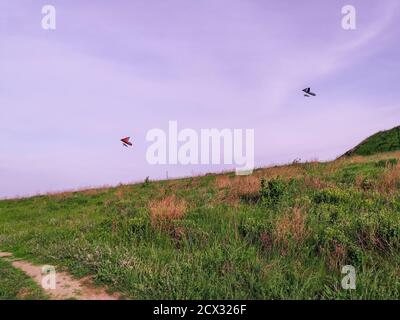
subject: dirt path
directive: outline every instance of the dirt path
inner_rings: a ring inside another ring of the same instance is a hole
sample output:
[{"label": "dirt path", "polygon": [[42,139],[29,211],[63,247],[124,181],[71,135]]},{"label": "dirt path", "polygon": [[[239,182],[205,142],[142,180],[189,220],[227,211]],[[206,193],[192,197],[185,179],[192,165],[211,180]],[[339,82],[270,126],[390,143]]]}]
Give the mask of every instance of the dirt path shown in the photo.
[{"label": "dirt path", "polygon": [[[44,292],[49,295],[51,299],[56,300],[72,299],[85,300],[116,300],[120,297],[116,294],[108,294],[104,288],[95,287],[89,276],[78,280],[73,278],[72,276],[65,272],[55,272],[55,281],[52,281],[50,276],[43,273],[42,266],[33,265],[29,262],[19,259],[14,258],[12,254],[7,252],[0,252],[0,257],[4,258],[12,263],[13,266],[23,271],[35,281],[39,286],[43,288]],[[42,286],[42,281],[46,285]]]}]

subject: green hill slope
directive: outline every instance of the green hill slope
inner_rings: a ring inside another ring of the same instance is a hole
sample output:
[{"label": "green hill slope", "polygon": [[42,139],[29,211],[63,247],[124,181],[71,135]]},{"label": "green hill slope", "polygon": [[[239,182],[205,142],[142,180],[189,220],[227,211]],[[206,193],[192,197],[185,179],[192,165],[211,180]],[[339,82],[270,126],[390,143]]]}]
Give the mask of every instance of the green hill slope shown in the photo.
[{"label": "green hill slope", "polygon": [[400,150],[400,125],[389,130],[382,131],[378,132],[371,136],[366,139],[352,149],[346,152],[343,156],[361,155],[363,156],[375,154],[385,152]]},{"label": "green hill slope", "polygon": [[[76,276],[92,276],[95,281],[119,292],[128,299],[397,299],[400,295],[400,163],[400,151],[364,157],[347,157],[328,163],[312,162],[258,169],[250,176],[239,176],[229,173],[162,181],[147,181],[139,184],[31,197],[31,198],[0,201],[0,249],[32,262],[63,267]],[[356,290],[342,289],[342,268],[346,265],[354,266],[356,273]],[[0,288],[5,287],[4,279],[0,279]]]}]

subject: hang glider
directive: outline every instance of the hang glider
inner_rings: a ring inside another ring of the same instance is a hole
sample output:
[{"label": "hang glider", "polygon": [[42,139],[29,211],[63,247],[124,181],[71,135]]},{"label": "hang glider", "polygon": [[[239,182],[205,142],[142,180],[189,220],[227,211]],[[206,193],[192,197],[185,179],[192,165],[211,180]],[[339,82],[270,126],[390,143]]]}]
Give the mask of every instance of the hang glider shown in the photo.
[{"label": "hang glider", "polygon": [[128,140],[130,140],[130,137],[126,137],[121,139],[120,140],[123,144],[125,147],[132,146],[132,143]]},{"label": "hang glider", "polygon": [[304,96],[306,97],[315,96],[316,96],[316,94],[310,91],[312,90],[310,88],[306,88],[301,91],[305,92]]}]

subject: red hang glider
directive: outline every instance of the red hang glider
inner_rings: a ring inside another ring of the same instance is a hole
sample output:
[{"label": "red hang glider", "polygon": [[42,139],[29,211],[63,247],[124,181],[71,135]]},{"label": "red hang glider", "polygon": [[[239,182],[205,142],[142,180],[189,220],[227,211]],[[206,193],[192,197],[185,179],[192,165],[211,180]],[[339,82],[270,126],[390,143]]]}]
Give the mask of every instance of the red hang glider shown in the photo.
[{"label": "red hang glider", "polygon": [[120,140],[123,144],[125,147],[132,146],[132,143],[128,140],[130,140],[130,137],[126,137],[121,139]]}]

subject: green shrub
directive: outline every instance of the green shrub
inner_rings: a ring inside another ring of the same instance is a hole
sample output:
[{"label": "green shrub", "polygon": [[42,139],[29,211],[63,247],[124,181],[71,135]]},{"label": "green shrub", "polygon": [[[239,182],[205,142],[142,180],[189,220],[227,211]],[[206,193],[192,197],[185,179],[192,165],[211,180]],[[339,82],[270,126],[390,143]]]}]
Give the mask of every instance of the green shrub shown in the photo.
[{"label": "green shrub", "polygon": [[258,243],[260,239],[260,237],[264,232],[268,232],[272,230],[272,225],[269,223],[262,221],[259,219],[252,218],[248,218],[239,225],[238,228],[241,235],[250,243],[255,244],[253,243]]},{"label": "green shrub", "polygon": [[139,238],[143,237],[148,231],[150,225],[149,220],[143,217],[139,216],[128,219],[128,223],[129,227],[132,234]]},{"label": "green shrub", "polygon": [[341,190],[337,189],[323,189],[325,190],[318,191],[314,196],[314,202],[318,204],[325,203],[335,204],[339,204],[340,202],[344,202],[349,199],[348,198],[348,194]]},{"label": "green shrub", "polygon": [[261,204],[267,206],[274,206],[278,204],[284,195],[286,191],[286,186],[285,182],[278,178],[276,179],[269,180],[267,183],[263,177],[261,180],[260,196]]}]

